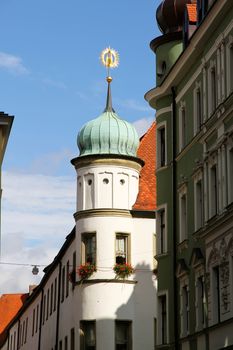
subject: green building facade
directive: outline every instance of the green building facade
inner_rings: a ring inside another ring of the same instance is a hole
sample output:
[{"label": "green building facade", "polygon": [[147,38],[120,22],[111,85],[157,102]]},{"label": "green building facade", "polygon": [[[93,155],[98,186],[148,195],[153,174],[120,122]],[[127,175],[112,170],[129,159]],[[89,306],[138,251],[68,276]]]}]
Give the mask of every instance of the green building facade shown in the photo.
[{"label": "green building facade", "polygon": [[184,350],[205,349],[233,349],[233,175],[233,0],[219,0],[179,1],[163,0],[157,11],[157,21],[163,35],[151,41],[151,47],[156,56],[156,87],[146,93],[146,99],[156,111],[157,132],[156,136],[157,144],[157,205],[156,222],[158,274],[158,313],[156,339],[156,349],[180,349]]}]

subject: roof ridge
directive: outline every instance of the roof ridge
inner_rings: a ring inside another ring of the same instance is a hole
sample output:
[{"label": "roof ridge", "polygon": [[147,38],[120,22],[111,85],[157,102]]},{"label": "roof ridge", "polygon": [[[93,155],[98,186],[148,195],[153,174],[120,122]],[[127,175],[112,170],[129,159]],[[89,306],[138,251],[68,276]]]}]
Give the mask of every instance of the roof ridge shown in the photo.
[{"label": "roof ridge", "polygon": [[153,127],[156,126],[156,121],[154,120],[148,130],[142,135],[140,139],[140,143],[145,140],[148,136],[148,135]]}]

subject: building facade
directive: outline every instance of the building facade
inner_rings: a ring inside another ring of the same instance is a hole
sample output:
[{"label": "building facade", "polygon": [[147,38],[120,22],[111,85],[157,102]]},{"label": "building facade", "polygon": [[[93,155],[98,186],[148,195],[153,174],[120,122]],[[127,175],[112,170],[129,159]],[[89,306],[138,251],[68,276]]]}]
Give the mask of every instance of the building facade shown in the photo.
[{"label": "building facade", "polygon": [[0,192],[1,190],[0,197],[0,257],[1,255],[1,205],[2,191],[1,180],[2,168],[2,164],[4,157],[5,152],[9,137],[13,121],[14,117],[4,113],[5,112],[0,112]]},{"label": "building facade", "polygon": [[155,254],[155,185],[151,192],[151,180],[155,184],[155,173],[148,180],[147,173],[150,164],[155,163],[155,122],[140,142],[133,126],[118,117],[112,107],[109,81],[106,109],[99,117],[87,123],[78,134],[78,143],[80,155],[71,161],[77,173],[77,207],[74,215],[75,227],[67,237],[65,243],[52,263],[45,270],[45,274],[40,284],[32,292],[17,315],[10,323],[5,331],[5,337],[0,347],[1,350],[23,350],[40,349],[56,350],[117,349],[140,350],[144,347],[149,350],[154,349],[154,331],[157,315],[156,297]]},{"label": "building facade", "polygon": [[157,11],[157,21],[163,35],[151,41],[151,47],[156,55],[156,87],[146,93],[146,99],[156,111],[157,133],[157,162],[156,166],[157,188],[157,211],[156,215],[157,229],[158,293],[157,349],[229,349],[233,347],[233,335],[231,331],[233,324],[233,256],[232,252],[233,232],[233,147],[233,2],[228,0],[170,1],[163,0]]}]

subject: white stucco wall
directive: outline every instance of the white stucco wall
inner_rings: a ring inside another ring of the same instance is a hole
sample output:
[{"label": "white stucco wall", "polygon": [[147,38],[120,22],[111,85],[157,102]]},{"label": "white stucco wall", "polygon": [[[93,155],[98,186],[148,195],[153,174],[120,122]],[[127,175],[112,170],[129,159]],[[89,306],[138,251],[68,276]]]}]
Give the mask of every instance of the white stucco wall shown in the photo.
[{"label": "white stucco wall", "polygon": [[78,169],[77,174],[77,211],[98,208],[114,208],[131,209],[135,202],[138,191],[139,172],[132,168],[124,166],[108,165],[95,165]]},{"label": "white stucco wall", "polygon": [[78,298],[81,305],[81,309],[77,309],[78,324],[80,320],[96,320],[97,349],[115,349],[115,333],[114,335],[115,320],[128,320],[132,321],[132,331],[133,349],[138,350],[144,348],[150,350],[154,349],[154,320],[157,316],[156,293],[156,281],[152,271],[154,267],[154,261],[153,242],[155,231],[155,220],[127,217],[114,217],[104,216],[100,217],[89,217],[78,220],[76,228],[77,260],[77,264],[81,264],[81,233],[96,232],[97,260],[96,262],[97,270],[89,279],[115,279],[115,274],[112,268],[115,263],[115,243],[116,233],[126,233],[130,235],[131,263],[135,269],[135,273],[127,279],[137,282],[135,284],[103,282],[105,283],[85,284],[78,286],[75,293],[80,294]]}]

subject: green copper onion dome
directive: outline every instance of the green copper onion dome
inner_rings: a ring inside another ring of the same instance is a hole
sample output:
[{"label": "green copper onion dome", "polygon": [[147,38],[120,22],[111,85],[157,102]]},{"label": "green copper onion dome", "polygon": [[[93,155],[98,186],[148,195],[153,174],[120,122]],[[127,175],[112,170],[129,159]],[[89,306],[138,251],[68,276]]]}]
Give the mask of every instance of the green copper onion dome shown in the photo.
[{"label": "green copper onion dome", "polygon": [[110,84],[112,80],[108,80],[108,88],[106,108],[102,114],[97,118],[88,122],[87,124],[83,126],[78,135],[77,141],[80,152],[80,156],[104,154],[123,155],[136,157],[139,143],[139,138],[133,125],[123,120],[117,115],[112,107],[111,92]]}]

